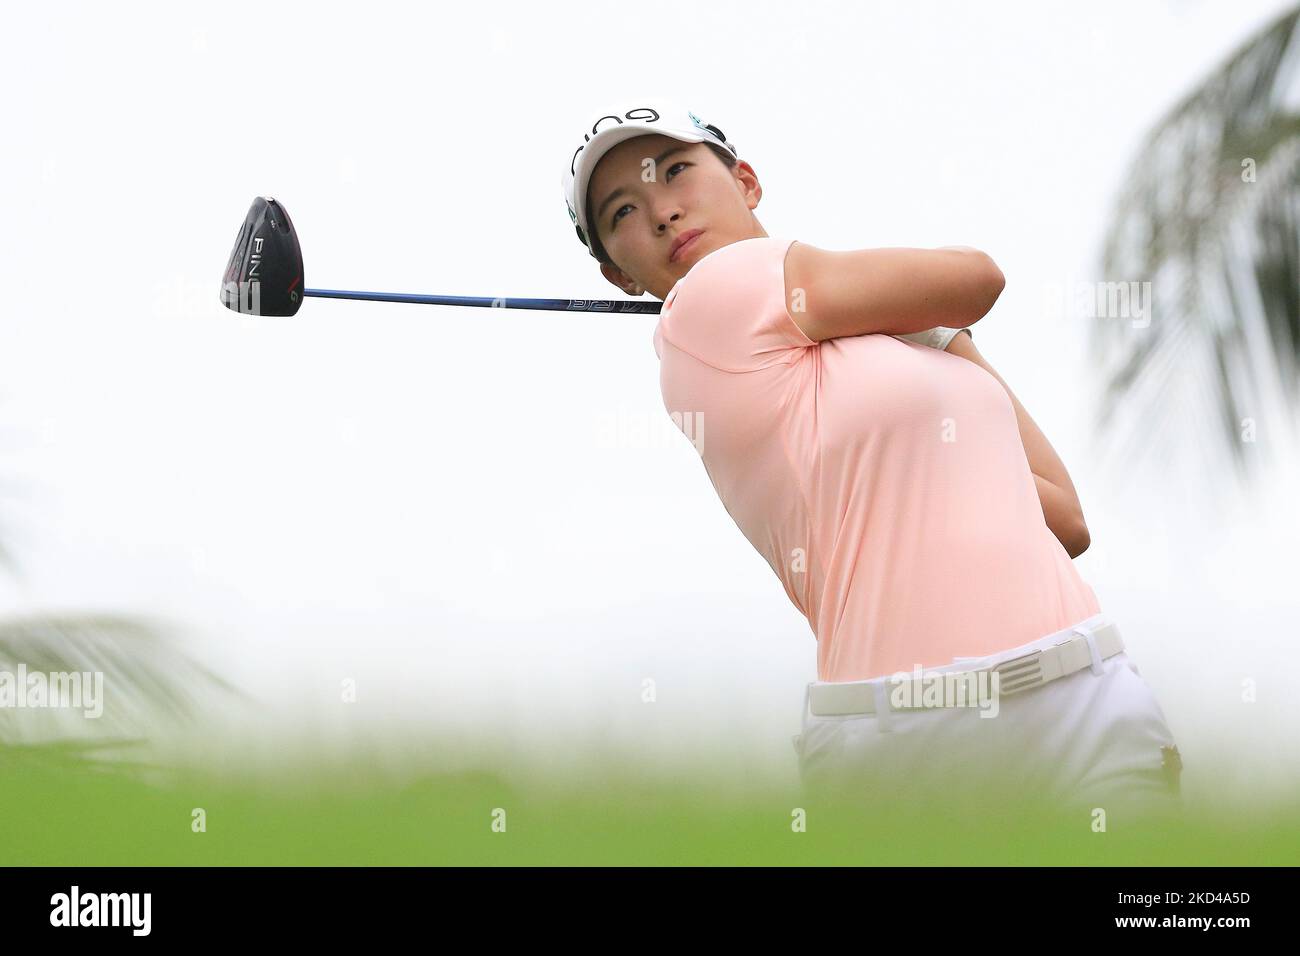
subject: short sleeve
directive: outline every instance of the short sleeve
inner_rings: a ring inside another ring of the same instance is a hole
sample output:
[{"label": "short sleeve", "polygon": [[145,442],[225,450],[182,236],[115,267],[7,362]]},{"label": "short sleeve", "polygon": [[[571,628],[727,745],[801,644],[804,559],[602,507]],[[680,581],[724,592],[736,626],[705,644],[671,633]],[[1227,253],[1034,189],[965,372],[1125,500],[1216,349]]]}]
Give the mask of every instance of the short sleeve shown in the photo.
[{"label": "short sleeve", "polygon": [[794,240],[758,237],[729,244],[704,256],[682,277],[665,298],[658,331],[670,344],[710,366],[728,372],[745,372],[796,361],[805,349],[818,345],[795,324],[786,304],[784,259]]},{"label": "short sleeve", "polygon": [[926,346],[941,350],[945,350],[955,335],[964,331],[973,338],[973,334],[969,328],[958,328],[936,327],[919,333],[899,334],[895,337],[909,340]]}]

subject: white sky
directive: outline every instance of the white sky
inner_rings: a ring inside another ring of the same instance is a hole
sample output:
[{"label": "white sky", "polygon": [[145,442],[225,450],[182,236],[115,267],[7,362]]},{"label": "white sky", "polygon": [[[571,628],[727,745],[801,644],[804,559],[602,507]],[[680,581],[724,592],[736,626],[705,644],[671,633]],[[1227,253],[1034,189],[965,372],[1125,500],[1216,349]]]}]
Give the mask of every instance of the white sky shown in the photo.
[{"label": "white sky", "polygon": [[[721,741],[791,770],[803,683],[815,677],[813,635],[719,503],[694,451],[663,413],[650,317],[593,317],[309,299],[295,319],[241,319],[218,304],[219,275],[253,196],[282,199],[301,234],[308,287],[499,296],[615,296],[576,240],[559,192],[559,173],[589,108],[627,91],[659,90],[722,128],[761,177],[765,229],[827,247],[972,245],[990,251],[1009,279],[1000,303],[974,330],[977,342],[1060,451],[1081,493],[1094,545],[1078,562],[1162,700],[1196,786],[1200,748],[1241,737],[1244,773],[1261,786],[1298,713],[1282,675],[1300,661],[1293,568],[1297,507],[1278,479],[1249,501],[1189,505],[1175,477],[1142,488],[1094,468],[1085,452],[1088,382],[1080,323],[1043,311],[1045,287],[1089,274],[1119,181],[1143,132],[1232,48],[1286,5],[1280,2],[924,3],[604,3],[350,4],[26,4],[7,9],[0,41],[7,148],[0,152],[0,260],[6,292],[0,353],[0,532],[22,562],[22,580],[0,582],[0,612],[104,610],[165,615],[193,632],[196,652],[244,686],[273,698],[283,721],[342,736],[360,720],[400,714],[425,729],[569,746],[595,733],[661,755]],[[357,705],[335,703],[343,677],[358,681]],[[1260,681],[1259,703],[1239,702],[1244,678]],[[643,679],[657,682],[658,704],[641,703]]]}]

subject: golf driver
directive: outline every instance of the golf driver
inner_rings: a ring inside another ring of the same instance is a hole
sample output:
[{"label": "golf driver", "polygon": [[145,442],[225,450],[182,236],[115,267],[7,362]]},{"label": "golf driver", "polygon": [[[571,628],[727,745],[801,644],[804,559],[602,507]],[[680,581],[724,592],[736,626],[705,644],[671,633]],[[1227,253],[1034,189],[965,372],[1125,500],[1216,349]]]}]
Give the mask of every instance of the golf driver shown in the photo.
[{"label": "golf driver", "polygon": [[304,297],[313,297],[427,304],[562,311],[658,314],[663,303],[617,300],[509,298],[350,291],[304,288],[302,251],[291,220],[283,205],[272,197],[259,197],[254,199],[239,233],[223,278],[221,301],[227,308],[240,313],[264,316],[292,316],[296,314]]}]

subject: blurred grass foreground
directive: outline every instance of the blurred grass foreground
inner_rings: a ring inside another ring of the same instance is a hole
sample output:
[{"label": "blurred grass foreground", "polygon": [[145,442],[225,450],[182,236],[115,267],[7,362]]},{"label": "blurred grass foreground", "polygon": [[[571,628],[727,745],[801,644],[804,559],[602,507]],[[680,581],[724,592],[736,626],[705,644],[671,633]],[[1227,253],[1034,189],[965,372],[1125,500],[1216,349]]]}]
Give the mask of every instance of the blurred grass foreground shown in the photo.
[{"label": "blurred grass foreground", "polygon": [[104,685],[94,706],[14,706],[12,680],[0,700],[0,865],[64,866],[351,865],[1292,865],[1300,860],[1300,781],[1279,787],[1246,786],[1244,764],[1195,748],[1196,775],[1214,784],[1172,816],[1136,817],[1119,807],[1074,809],[1037,805],[1012,788],[975,793],[966,781],[943,779],[943,790],[909,798],[853,795],[836,798],[804,791],[794,774],[795,754],[773,764],[747,755],[746,741],[722,737],[723,744],[687,748],[668,724],[658,730],[670,747],[652,754],[637,742],[598,732],[584,741],[562,727],[529,741],[498,728],[473,731],[433,719],[332,720],[322,708],[292,705],[288,714],[241,691],[194,659],[182,629],[152,619],[98,613],[0,616],[0,677],[23,672],[99,674]]},{"label": "blurred grass foreground", "polygon": [[1037,804],[1011,789],[975,792],[964,781],[943,781],[944,792],[909,798],[834,797],[804,791],[788,767],[749,760],[737,742],[727,753],[682,748],[670,759],[641,752],[636,744],[610,737],[579,741],[564,733],[541,747],[497,730],[475,735],[429,722],[384,721],[328,727],[321,711],[305,710],[289,723],[191,658],[177,629],[132,616],[46,614],[0,620],[0,672],[99,672],[109,689],[95,718],[73,707],[0,707],[0,865],[69,866],[380,865],[1174,865],[1294,865],[1300,856],[1300,794],[1233,786],[1202,748],[1196,758],[1203,778],[1224,782],[1223,793],[1189,799],[1175,816],[1137,817],[1118,807],[1070,811]]},{"label": "blurred grass foreground", "polygon": [[1178,818],[1126,823],[1114,812],[1102,831],[1092,814],[1049,812],[1008,793],[865,807],[810,798],[795,787],[711,775],[707,766],[651,769],[592,756],[579,768],[521,773],[466,767],[466,757],[427,741],[412,741],[411,757],[399,775],[369,746],[349,755],[300,755],[287,766],[233,772],[92,760],[57,748],[0,748],[0,863],[7,865],[475,865],[1052,865],[1290,865],[1300,859],[1300,815],[1294,804],[1266,806],[1186,805]]}]

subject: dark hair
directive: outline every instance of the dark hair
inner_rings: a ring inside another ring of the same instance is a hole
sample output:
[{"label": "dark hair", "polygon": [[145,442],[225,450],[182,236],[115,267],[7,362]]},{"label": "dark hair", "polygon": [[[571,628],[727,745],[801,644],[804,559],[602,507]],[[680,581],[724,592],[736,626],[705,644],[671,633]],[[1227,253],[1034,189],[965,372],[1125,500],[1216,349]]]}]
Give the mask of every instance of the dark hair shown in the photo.
[{"label": "dark hair", "polygon": [[[588,218],[589,229],[587,235],[591,248],[600,263],[614,265],[597,237],[597,226],[589,213]],[[725,147],[712,142],[705,142],[704,145],[708,147],[728,169],[734,168],[738,162],[738,157]],[[585,201],[585,208],[590,210],[590,181],[589,179]]]}]

